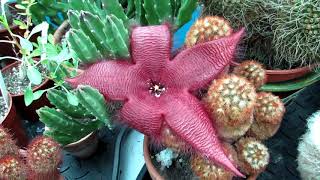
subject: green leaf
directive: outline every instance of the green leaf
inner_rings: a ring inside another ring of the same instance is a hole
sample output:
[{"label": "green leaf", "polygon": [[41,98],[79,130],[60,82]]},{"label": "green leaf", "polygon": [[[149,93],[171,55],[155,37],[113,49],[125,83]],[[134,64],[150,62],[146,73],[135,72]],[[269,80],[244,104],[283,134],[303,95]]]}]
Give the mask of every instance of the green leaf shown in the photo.
[{"label": "green leaf", "polygon": [[34,96],[31,86],[29,86],[26,90],[25,88],[24,97],[25,105],[28,106],[33,102]]},{"label": "green leaf", "polygon": [[36,85],[40,85],[42,81],[42,77],[41,74],[35,67],[31,66],[29,68],[28,66],[27,75],[27,76],[31,83]]},{"label": "green leaf", "polygon": [[20,42],[20,46],[21,44],[22,49],[27,50],[29,52],[33,51],[33,44],[28,40],[20,36],[19,35]]},{"label": "green leaf", "polygon": [[68,102],[72,105],[74,106],[78,106],[79,102],[79,101],[76,95],[73,94],[69,92],[67,95]]},{"label": "green leaf", "polygon": [[41,98],[41,96],[47,91],[43,90],[39,90],[35,92],[34,92],[33,96],[33,100],[37,100]]},{"label": "green leaf", "polygon": [[17,9],[24,10],[26,9],[26,7],[22,5],[18,4],[15,5],[15,6]]},{"label": "green leaf", "polygon": [[20,29],[27,29],[28,27],[24,22],[17,19],[16,19],[12,21],[14,22],[13,23],[19,26]]}]

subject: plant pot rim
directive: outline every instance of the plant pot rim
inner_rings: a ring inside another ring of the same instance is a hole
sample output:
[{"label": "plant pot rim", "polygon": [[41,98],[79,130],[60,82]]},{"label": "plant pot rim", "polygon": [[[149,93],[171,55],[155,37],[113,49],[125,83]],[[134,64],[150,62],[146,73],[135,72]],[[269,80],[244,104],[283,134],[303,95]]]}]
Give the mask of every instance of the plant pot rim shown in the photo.
[{"label": "plant pot rim", "polygon": [[11,110],[13,105],[13,101],[12,96],[10,93],[8,97],[9,97],[9,105],[8,110],[5,116],[1,122],[0,120],[0,125],[6,120]]},{"label": "plant pot rim", "polygon": [[91,137],[96,135],[96,132],[95,131],[90,133],[89,134],[77,141],[66,145],[62,147],[65,148],[71,148],[75,146],[77,146],[82,143],[86,140],[90,138]]},{"label": "plant pot rim", "polygon": [[[19,61],[17,61],[4,67],[1,71],[4,75],[4,72],[8,71],[14,67],[18,66],[21,62]],[[41,87],[50,81],[47,77],[41,84],[36,86],[33,88],[32,89],[33,93],[34,92],[38,90],[42,88]],[[13,98],[17,97],[24,96],[24,93],[19,93],[21,94],[15,94],[17,95],[11,94],[10,94]]]},{"label": "plant pot rim", "polygon": [[152,179],[157,180],[164,180],[164,179],[158,172],[154,166],[151,160],[151,155],[149,149],[149,138],[148,136],[144,136],[143,150],[143,154],[146,165],[149,172],[152,178]]},{"label": "plant pot rim", "polygon": [[[279,75],[294,74],[304,72],[310,72],[315,66],[316,65],[312,65],[308,66],[305,66],[291,69],[285,70],[287,69],[283,70],[266,70],[267,75]],[[240,63],[233,61],[231,63],[232,66],[236,66],[240,65]]]}]

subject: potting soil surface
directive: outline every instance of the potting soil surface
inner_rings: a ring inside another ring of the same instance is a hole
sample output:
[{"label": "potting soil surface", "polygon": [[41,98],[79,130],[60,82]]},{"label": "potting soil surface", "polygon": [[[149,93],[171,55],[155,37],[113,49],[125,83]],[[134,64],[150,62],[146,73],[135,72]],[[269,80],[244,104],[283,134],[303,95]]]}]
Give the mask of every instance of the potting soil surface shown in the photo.
[{"label": "potting soil surface", "polygon": [[3,98],[4,97],[0,97],[0,121],[1,123],[3,119],[4,119],[8,112],[6,111],[8,111],[8,107],[7,107],[5,102]]},{"label": "potting soil surface", "polygon": [[[26,75],[22,79],[21,76],[22,76],[19,70],[19,68],[13,66],[12,71],[11,71],[5,74],[4,75],[5,82],[8,90],[11,94],[15,95],[19,94],[23,94],[24,90],[28,87],[30,82]],[[42,75],[43,80],[44,80],[45,74],[44,70],[40,67],[39,69]],[[31,87],[35,87],[34,85]]]}]

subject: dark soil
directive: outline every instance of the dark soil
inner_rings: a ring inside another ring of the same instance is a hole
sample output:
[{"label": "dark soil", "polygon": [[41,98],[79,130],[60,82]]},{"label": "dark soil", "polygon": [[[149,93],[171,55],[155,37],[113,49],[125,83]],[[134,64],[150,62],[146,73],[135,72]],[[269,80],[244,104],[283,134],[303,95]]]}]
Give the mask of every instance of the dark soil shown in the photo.
[{"label": "dark soil", "polygon": [[[21,79],[19,69],[18,67],[13,67],[11,72],[7,73],[4,74],[4,78],[8,91],[13,95],[23,94],[25,89],[29,86],[30,81],[29,80],[26,75],[23,79],[22,77]],[[45,72],[44,68],[40,67],[39,68],[39,69],[42,74],[43,82],[45,79]],[[32,88],[37,87],[34,85],[32,85]]]},{"label": "dark soil", "polygon": [[3,98],[4,97],[0,97],[0,122],[2,122],[7,114],[8,112],[8,107],[7,107]]},{"label": "dark soil", "polygon": [[161,151],[163,149],[159,150],[160,149],[151,151],[152,156],[151,157],[152,162],[157,170],[164,179],[169,180],[196,180],[200,179],[198,178],[193,174],[190,164],[190,156],[183,155],[179,155],[176,160],[174,160],[172,165],[168,168],[165,167],[162,171],[161,167],[161,163],[157,162],[156,157],[155,155]]}]

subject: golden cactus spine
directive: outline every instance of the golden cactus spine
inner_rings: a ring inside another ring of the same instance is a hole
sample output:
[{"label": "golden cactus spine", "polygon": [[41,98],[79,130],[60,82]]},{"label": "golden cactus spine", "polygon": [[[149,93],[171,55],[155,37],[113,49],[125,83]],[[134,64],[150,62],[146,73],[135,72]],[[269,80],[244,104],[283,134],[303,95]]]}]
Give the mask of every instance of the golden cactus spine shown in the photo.
[{"label": "golden cactus spine", "polygon": [[235,67],[233,73],[237,75],[245,78],[254,85],[255,88],[258,89],[263,85],[266,83],[267,79],[266,70],[264,69],[262,64],[256,61],[251,60],[247,60],[247,61],[242,62],[239,66]]},{"label": "golden cactus spine", "polygon": [[253,138],[241,138],[236,144],[236,149],[238,156],[240,169],[245,173],[248,175],[255,175],[259,174],[264,171],[268,164],[269,164],[269,160],[270,156],[267,147],[259,141]]},{"label": "golden cactus spine", "polygon": [[231,35],[233,31],[228,21],[220,17],[216,16],[207,16],[196,21],[196,22],[190,29],[187,35],[185,43],[188,48],[189,48],[199,43],[201,43],[209,41],[214,40],[227,36]]},{"label": "golden cactus spine", "polygon": [[263,140],[267,139],[273,136],[278,130],[281,124],[282,119],[285,112],[285,108],[283,103],[280,98],[270,93],[269,93],[262,92],[257,94],[257,100],[254,115],[254,119],[255,119],[248,133],[248,135],[252,136],[258,139]]},{"label": "golden cactus spine", "polygon": [[209,88],[206,100],[209,112],[211,112],[212,117],[215,124],[220,137],[224,139],[229,141],[238,139],[246,133],[250,127],[253,121],[253,115],[256,98],[256,94],[255,89],[247,80],[241,77],[234,75],[227,75],[215,80]]}]

